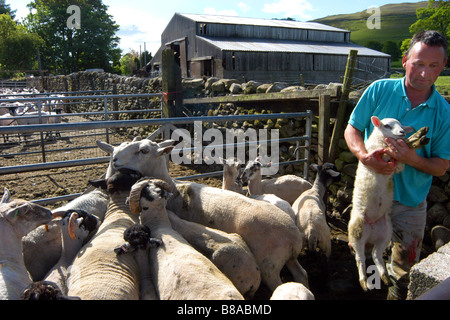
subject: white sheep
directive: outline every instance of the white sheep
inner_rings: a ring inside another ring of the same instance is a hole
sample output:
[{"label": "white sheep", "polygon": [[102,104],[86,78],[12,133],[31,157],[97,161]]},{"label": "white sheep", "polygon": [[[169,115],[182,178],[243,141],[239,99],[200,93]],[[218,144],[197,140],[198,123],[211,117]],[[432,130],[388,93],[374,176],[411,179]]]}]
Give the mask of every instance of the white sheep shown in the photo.
[{"label": "white sheep", "polygon": [[[355,258],[358,269],[360,285],[366,292],[368,288],[365,263],[365,250],[366,244],[373,244],[372,257],[383,282],[388,286],[389,280],[385,264],[383,258],[383,253],[391,240],[392,228],[390,213],[394,195],[392,175],[379,174],[359,162],[357,169],[354,185],[351,216],[348,227],[349,237],[349,246],[355,251]],[[377,117],[373,116],[371,120],[374,126],[373,131],[365,143],[366,150],[370,153],[375,150],[388,147],[385,141],[388,137],[396,139],[400,139],[405,137],[406,133],[411,132],[414,128],[402,126],[400,122],[396,119],[388,118],[381,120]],[[404,168],[404,163],[397,163],[396,172],[401,172]],[[389,161],[386,157],[384,160]]]},{"label": "white sheep", "polygon": [[313,293],[306,287],[303,284],[295,282],[287,282],[277,287],[271,296],[270,300],[315,300]]},{"label": "white sheep", "polygon": [[[40,226],[28,233],[22,240],[25,265],[31,276],[34,281],[38,281],[43,280],[45,276],[49,271],[58,261],[61,255],[61,227],[57,224],[50,224],[48,227]],[[51,211],[56,212],[68,211],[72,210],[83,211],[95,216],[102,222],[104,219],[109,201],[109,197],[106,192],[100,189],[95,189],[91,191],[87,190],[85,193],[63,205]]]},{"label": "white sheep", "polygon": [[67,211],[53,212],[53,217],[61,217],[62,219],[56,221],[60,226],[61,230],[61,242],[62,246],[61,255],[59,260],[46,276],[44,281],[48,281],[56,284],[64,295],[67,295],[67,279],[70,269],[69,269],[77,253],[79,252],[85,241],[91,233],[95,233],[100,224],[100,220],[95,216],[81,210],[71,210]]},{"label": "white sheep", "polygon": [[171,186],[162,180],[154,179],[144,179],[134,185],[130,193],[129,202],[132,213],[140,213],[141,223],[150,228],[154,236],[162,241],[162,246],[150,251],[150,267],[156,289],[161,300],[243,300],[243,297],[228,278],[208,259],[196,250],[177,232],[172,227],[166,209],[167,200],[171,195]]},{"label": "white sheep", "polygon": [[[254,199],[268,202],[279,208],[285,212],[295,221],[295,214],[290,204],[286,201],[282,199],[274,194],[264,194],[261,185],[261,170],[263,166],[261,162],[261,158],[257,157],[255,161],[249,161],[240,176],[240,180],[244,183],[248,183],[248,190],[250,197]],[[269,164],[264,166],[271,166],[270,162]]]},{"label": "white sheep", "polygon": [[305,238],[304,242],[310,251],[314,251],[319,247],[328,259],[331,251],[330,229],[326,220],[326,206],[323,199],[326,192],[327,187],[333,182],[340,179],[340,174],[332,163],[325,163],[321,165],[314,164],[310,166],[317,171],[317,174],[312,188],[303,192],[294,203],[292,207],[296,215],[296,223],[300,230],[303,231]]},{"label": "white sheep", "polygon": [[248,162],[246,167],[241,175],[241,179],[248,180],[248,190],[250,195],[273,194],[286,201],[291,205],[292,205],[297,198],[306,190],[310,189],[312,185],[309,181],[295,175],[283,175],[279,177],[271,179],[266,179],[262,180],[262,173],[261,169],[263,165],[259,156],[256,160]]},{"label": "white sheep", "polygon": [[173,229],[179,233],[198,251],[208,258],[232,281],[234,285],[245,298],[249,299],[253,297],[260,285],[261,279],[261,273],[257,263],[253,254],[243,239],[237,234],[231,234],[196,223],[182,219],[172,212],[168,210],[168,215]]},{"label": "white sheep", "polygon": [[226,159],[220,158],[220,160],[223,165],[223,174],[222,189],[237,192],[244,195],[244,191],[242,185],[242,181],[239,177],[240,175],[241,165],[242,165],[240,161],[236,159]]},{"label": "white sheep", "polygon": [[0,204],[0,234],[1,238],[0,245],[0,300],[18,300],[24,290],[32,281],[24,263],[22,249],[22,243],[21,238],[29,232],[38,226],[50,222],[52,218],[52,212],[42,206],[20,199],[12,199],[9,192],[6,188]]},{"label": "white sheep", "polygon": [[303,246],[302,242],[303,236],[293,220],[285,212],[274,206],[269,206],[260,201],[248,198],[238,193],[191,182],[172,181],[167,168],[165,155],[171,152],[173,146],[162,147],[150,140],[136,138],[131,142],[126,142],[116,147],[97,140],[98,146],[106,152],[111,154],[110,164],[107,172],[107,176],[121,168],[128,168],[138,171],[144,176],[159,178],[170,184],[174,191],[174,197],[168,202],[168,208],[181,218],[230,233],[237,233],[242,237],[253,253],[261,271],[262,281],[272,290],[282,283],[280,276],[281,270],[285,264],[293,276],[294,281],[308,285],[307,275],[297,259]]},{"label": "white sheep", "polygon": [[85,244],[73,262],[67,282],[69,296],[76,296],[84,300],[139,300],[139,270],[133,255],[124,255],[116,256],[114,249],[123,243],[123,233],[130,226],[139,222],[139,216],[131,213],[129,207],[125,202],[132,186],[141,176],[128,170],[124,172],[118,171],[112,176],[107,179],[100,179],[89,182],[97,187],[107,188],[110,199],[104,220],[94,237]]},{"label": "white sheep", "polygon": [[156,248],[163,244],[161,240],[151,237],[150,229],[146,226],[141,224],[135,224],[125,230],[124,235],[124,240],[127,242],[114,249],[115,253],[119,255],[127,253],[133,253],[136,261],[139,267],[140,279],[140,300],[158,300],[159,298],[155,288],[151,274],[149,259],[149,250],[152,248]]}]

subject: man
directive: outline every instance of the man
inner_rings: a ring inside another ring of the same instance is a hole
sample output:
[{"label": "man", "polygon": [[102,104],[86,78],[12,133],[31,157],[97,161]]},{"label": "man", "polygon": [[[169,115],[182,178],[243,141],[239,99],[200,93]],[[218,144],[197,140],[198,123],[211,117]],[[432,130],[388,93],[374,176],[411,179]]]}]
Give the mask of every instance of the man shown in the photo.
[{"label": "man", "polygon": [[[394,201],[392,212],[393,235],[392,240],[393,246],[388,265],[388,269],[393,285],[389,287],[388,299],[405,299],[406,295],[410,269],[419,259],[426,220],[426,198],[432,183],[433,176],[443,176],[449,167],[450,151],[450,106],[442,96],[436,91],[434,83],[446,65],[448,43],[444,35],[434,31],[423,31],[414,36],[403,59],[403,66],[405,70],[405,77],[401,79],[384,79],[375,82],[365,91],[350,117],[349,123],[345,131],[345,137],[348,147],[361,163],[381,174],[389,175],[393,173],[398,161],[406,164],[403,172],[394,175]],[[382,118],[395,118],[406,126],[412,126],[417,130],[425,126],[431,127],[427,136],[431,139],[429,144],[420,150],[410,149],[403,140],[385,139],[389,148],[376,150],[368,154],[364,144],[373,129],[370,119],[372,115]],[[390,162],[383,162],[380,156],[384,152],[396,160]],[[364,131],[366,137],[361,137]]]}]

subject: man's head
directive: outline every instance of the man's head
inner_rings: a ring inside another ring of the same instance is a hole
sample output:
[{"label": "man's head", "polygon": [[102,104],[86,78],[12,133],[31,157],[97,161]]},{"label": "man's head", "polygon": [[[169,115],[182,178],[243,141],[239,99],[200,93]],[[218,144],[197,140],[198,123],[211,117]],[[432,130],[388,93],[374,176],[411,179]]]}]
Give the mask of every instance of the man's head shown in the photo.
[{"label": "man's head", "polygon": [[414,36],[411,41],[410,46],[403,59],[403,65],[406,71],[406,75],[407,85],[419,91],[425,91],[430,90],[430,88],[443,70],[447,62],[447,53],[448,43],[446,38],[441,33],[434,31],[422,31]]}]

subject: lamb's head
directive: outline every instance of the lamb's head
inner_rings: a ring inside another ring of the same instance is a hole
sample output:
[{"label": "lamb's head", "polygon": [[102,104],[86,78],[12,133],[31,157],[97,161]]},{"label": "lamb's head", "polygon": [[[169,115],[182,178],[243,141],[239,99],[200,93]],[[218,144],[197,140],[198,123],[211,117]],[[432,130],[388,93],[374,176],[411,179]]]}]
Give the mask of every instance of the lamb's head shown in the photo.
[{"label": "lamb's head", "polygon": [[61,219],[57,221],[63,229],[67,231],[70,237],[75,240],[76,239],[83,241],[87,239],[89,235],[96,231],[100,225],[100,220],[95,216],[83,210],[75,210],[71,209],[66,211],[57,211],[53,213],[54,219],[61,216]]},{"label": "lamb's head", "polygon": [[224,175],[224,176],[229,177],[230,181],[234,181],[239,184],[241,183],[240,175],[241,171],[242,164],[239,160],[235,158],[231,158],[227,159],[219,158],[223,165]]},{"label": "lamb's head", "polygon": [[143,139],[139,137],[135,137],[132,142],[125,142],[116,147],[101,141],[96,141],[99,148],[108,153],[111,154],[111,158],[106,177],[110,176],[117,170],[123,168],[131,169],[139,172],[144,176],[154,176],[154,172],[159,172],[163,170],[167,171],[166,159],[165,155],[169,154],[173,149],[174,140],[167,140],[158,144],[148,139]]},{"label": "lamb's head", "polygon": [[115,171],[112,175],[107,178],[103,179],[89,180],[90,184],[96,187],[99,187],[106,190],[109,194],[113,194],[117,192],[124,191],[129,191],[131,188],[142,176],[139,172],[130,169],[122,168]]},{"label": "lamb's head", "polygon": [[261,169],[264,167],[270,167],[271,165],[271,161],[267,164],[263,164],[261,158],[262,157],[258,157],[254,160],[250,160],[245,167],[240,177],[243,183],[248,183],[248,181],[253,180],[259,178],[261,178],[262,172],[261,174]]},{"label": "lamb's head", "polygon": [[37,204],[21,199],[16,199],[10,200],[8,197],[7,202],[0,203],[0,219],[5,219],[8,223],[12,225],[17,236],[21,238],[39,226],[46,224],[52,220],[52,211]]},{"label": "lamb's head", "polygon": [[151,237],[150,228],[144,225],[140,224],[134,224],[126,229],[124,232],[124,240],[127,242],[116,248],[114,250],[117,256],[129,252],[133,252],[136,250],[145,250],[149,247],[158,247],[162,244],[161,240]]},{"label": "lamb's head", "polygon": [[337,169],[334,164],[330,163],[325,163],[322,165],[312,164],[311,167],[313,170],[317,171],[317,178],[325,187],[329,187],[332,183],[340,180],[341,179],[341,175],[339,171]]},{"label": "lamb's head", "polygon": [[80,300],[80,297],[69,297],[64,295],[56,283],[49,281],[37,281],[39,282],[34,282],[27,286],[23,292],[21,296],[21,300]]},{"label": "lamb's head", "polygon": [[142,211],[147,211],[151,208],[155,206],[161,206],[165,207],[168,199],[172,196],[172,188],[169,184],[162,180],[158,179],[142,179],[134,185],[131,190],[129,199],[129,203],[130,209],[132,213],[138,214]]},{"label": "lamb's head", "polygon": [[405,138],[407,133],[414,131],[413,127],[407,126],[402,126],[398,120],[391,118],[386,118],[382,120],[375,116],[372,116],[371,119],[372,123],[374,126],[374,132],[377,134],[381,134],[384,138],[388,138],[401,139]]}]

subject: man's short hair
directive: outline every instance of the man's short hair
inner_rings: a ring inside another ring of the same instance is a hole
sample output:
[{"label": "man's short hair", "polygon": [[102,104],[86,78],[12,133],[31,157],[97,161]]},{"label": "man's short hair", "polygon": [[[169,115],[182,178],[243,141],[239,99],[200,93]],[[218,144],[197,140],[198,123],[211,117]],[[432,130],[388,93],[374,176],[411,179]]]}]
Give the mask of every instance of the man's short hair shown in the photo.
[{"label": "man's short hair", "polygon": [[438,47],[442,47],[444,50],[444,60],[448,59],[447,58],[448,42],[445,36],[442,34],[436,31],[432,30],[425,30],[427,31],[422,31],[414,35],[414,36],[411,40],[409,48],[406,53],[406,56],[409,57],[411,50],[414,46],[416,43],[421,42],[429,46]]}]

